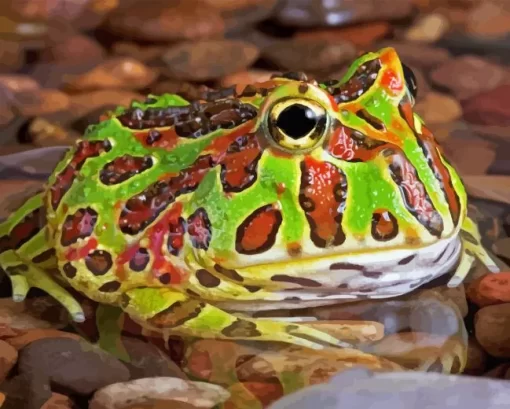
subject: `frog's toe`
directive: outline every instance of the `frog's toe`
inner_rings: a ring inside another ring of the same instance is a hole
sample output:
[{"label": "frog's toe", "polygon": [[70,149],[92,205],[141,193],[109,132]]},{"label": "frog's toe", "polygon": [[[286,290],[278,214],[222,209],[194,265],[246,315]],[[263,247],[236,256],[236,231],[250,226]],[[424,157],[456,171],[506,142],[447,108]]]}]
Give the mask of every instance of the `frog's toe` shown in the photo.
[{"label": "frog's toe", "polygon": [[28,281],[24,276],[20,275],[8,275],[9,279],[10,278],[12,290],[12,300],[15,302],[23,302],[25,299],[30,288]]}]

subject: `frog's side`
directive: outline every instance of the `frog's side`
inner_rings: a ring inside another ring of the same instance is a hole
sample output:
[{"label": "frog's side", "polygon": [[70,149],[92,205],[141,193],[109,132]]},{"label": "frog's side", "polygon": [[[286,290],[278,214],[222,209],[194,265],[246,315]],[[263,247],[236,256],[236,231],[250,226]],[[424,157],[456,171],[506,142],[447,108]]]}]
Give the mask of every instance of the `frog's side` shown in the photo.
[{"label": "frog's side", "polygon": [[[78,320],[83,318],[80,306],[64,288],[68,284],[97,302],[121,306],[131,317],[150,329],[208,338],[272,340],[314,347],[324,343],[344,345],[333,337],[303,325],[249,318],[235,311],[303,307],[361,298],[381,298],[403,294],[459,266],[452,282],[461,282],[476,256],[493,271],[498,270],[479,243],[477,227],[466,216],[466,194],[458,174],[446,160],[431,133],[413,112],[413,79],[392,48],[360,56],[342,80],[319,84],[295,74],[247,87],[239,94],[210,94],[208,99],[189,104],[175,95],[153,97],[90,128],[88,132],[56,167],[45,192],[29,200],[0,227],[0,263],[12,280],[14,297],[22,300],[30,287],[39,287],[59,299]],[[305,112],[317,114],[314,120],[305,118]]]}]

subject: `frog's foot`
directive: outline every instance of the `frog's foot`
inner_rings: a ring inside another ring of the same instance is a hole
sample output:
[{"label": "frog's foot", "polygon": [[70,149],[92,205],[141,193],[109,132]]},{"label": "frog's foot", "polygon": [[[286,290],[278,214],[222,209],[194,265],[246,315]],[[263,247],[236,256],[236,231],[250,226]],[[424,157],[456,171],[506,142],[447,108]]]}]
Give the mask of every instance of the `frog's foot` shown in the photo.
[{"label": "frog's foot", "polygon": [[50,277],[46,271],[35,264],[23,260],[12,250],[0,254],[0,264],[11,282],[12,290],[12,299],[16,302],[20,302],[24,301],[30,288],[38,288],[44,291],[61,303],[71,315],[74,321],[82,323],[85,319],[84,313],[81,306],[75,298],[60,285]]},{"label": "frog's foot", "polygon": [[147,329],[162,333],[166,336],[173,334],[179,334],[203,338],[211,338],[227,340],[252,340],[284,342],[314,349],[323,349],[325,343],[339,347],[351,347],[351,345],[341,341],[326,333],[304,325],[264,319],[255,319],[236,316],[204,302],[190,298],[186,295],[167,288],[138,288],[125,292],[122,301],[122,307],[131,318]]},{"label": "frog's foot", "polygon": [[491,273],[496,273],[500,271],[500,269],[496,264],[482,245],[481,238],[478,228],[475,222],[469,218],[467,216],[460,232],[463,248],[460,263],[455,274],[451,279],[448,284],[449,287],[456,287],[463,281],[469,272],[476,258],[480,260],[488,269]]}]

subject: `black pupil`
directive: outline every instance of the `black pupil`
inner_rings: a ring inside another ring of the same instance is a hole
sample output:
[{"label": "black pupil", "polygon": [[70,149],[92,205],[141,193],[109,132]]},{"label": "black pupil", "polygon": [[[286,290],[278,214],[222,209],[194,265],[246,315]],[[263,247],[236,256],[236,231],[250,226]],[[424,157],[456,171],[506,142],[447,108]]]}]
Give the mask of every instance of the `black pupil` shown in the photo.
[{"label": "black pupil", "polygon": [[309,134],[316,126],[319,120],[313,110],[306,106],[299,104],[295,104],[286,108],[280,113],[276,122],[276,126],[281,130],[289,137],[293,139],[299,139]]},{"label": "black pupil", "polygon": [[416,78],[413,72],[407,65],[403,64],[402,63],[404,75],[407,87],[409,90],[411,94],[416,100],[417,94],[417,83]]}]

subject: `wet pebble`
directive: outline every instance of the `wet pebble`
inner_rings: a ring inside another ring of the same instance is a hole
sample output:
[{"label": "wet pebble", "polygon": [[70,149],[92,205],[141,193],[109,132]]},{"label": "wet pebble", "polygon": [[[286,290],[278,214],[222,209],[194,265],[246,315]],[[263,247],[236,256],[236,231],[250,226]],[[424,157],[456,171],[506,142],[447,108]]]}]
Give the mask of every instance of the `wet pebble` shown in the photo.
[{"label": "wet pebble", "polygon": [[25,91],[16,93],[13,104],[20,113],[22,115],[27,117],[32,116],[42,115],[54,112],[61,111],[68,109],[70,104],[70,97],[65,93],[56,89],[40,89],[36,91]]},{"label": "wet pebble", "polygon": [[59,63],[63,61],[71,61],[76,64],[80,63],[84,63],[88,64],[101,62],[106,56],[106,51],[103,46],[91,37],[90,36],[78,34],[68,38],[64,38],[49,47],[42,50],[39,57],[40,61],[48,63]]},{"label": "wet pebble", "polygon": [[218,9],[201,0],[190,0],[174,2],[169,2],[153,0],[143,2],[132,2],[128,5],[119,8],[109,15],[104,25],[105,29],[120,37],[152,41],[169,41],[192,40],[215,37],[224,34],[224,22]]},{"label": "wet pebble", "polygon": [[89,72],[81,75],[71,80],[66,84],[66,88],[75,91],[86,91],[111,88],[135,90],[145,88],[155,80],[158,74],[155,70],[148,67],[139,61],[129,57],[113,57],[103,62],[94,68]]},{"label": "wet pebble", "polygon": [[450,27],[448,19],[444,15],[437,13],[433,13],[419,17],[415,23],[408,29],[406,31],[404,35],[405,39],[412,42],[417,42],[432,43],[437,41],[443,37]]},{"label": "wet pebble", "polygon": [[18,357],[18,353],[16,349],[8,343],[0,339],[0,384],[6,379],[9,373],[16,363]]},{"label": "wet pebble", "polygon": [[128,382],[111,384],[97,391],[90,403],[89,409],[126,409],[140,404],[163,401],[170,407],[175,407],[180,402],[188,404],[187,408],[211,408],[220,403],[224,402],[231,395],[223,387],[208,383],[187,381],[182,379],[167,377],[155,377],[139,379]]},{"label": "wet pebble", "polygon": [[248,42],[232,40],[205,40],[192,43],[184,43],[170,48],[163,54],[162,59],[166,66],[161,70],[165,75],[173,79],[200,81],[211,79],[216,79],[245,69],[253,63],[259,56],[259,52],[258,48]]},{"label": "wet pebble", "polygon": [[145,98],[143,95],[129,91],[110,89],[112,90],[100,90],[76,94],[71,96],[71,104],[70,111],[73,112],[76,118],[80,118],[102,107],[114,105],[115,106],[122,106],[126,107],[130,105],[133,100],[143,101]]},{"label": "wet pebble", "polygon": [[467,360],[466,366],[463,373],[466,375],[482,375],[486,368],[488,355],[479,343],[474,336],[470,336],[468,341]]},{"label": "wet pebble", "polygon": [[24,59],[24,53],[22,48],[18,42],[0,39],[0,72],[5,72],[14,71],[18,69],[23,65]]},{"label": "wet pebble", "polygon": [[508,34],[510,30],[510,10],[506,9],[502,6],[502,2],[487,0],[481,2],[475,7],[471,9],[467,18],[465,26],[465,30],[469,33],[486,38],[502,37]]},{"label": "wet pebble", "polygon": [[387,22],[381,21],[362,24],[349,27],[328,28],[298,31],[295,38],[307,38],[325,41],[336,41],[340,40],[349,42],[358,47],[370,47],[377,40],[382,38],[391,32],[391,27]]},{"label": "wet pebble", "polygon": [[492,356],[500,358],[510,358],[510,303],[494,305],[486,306],[477,311],[474,321],[476,338],[482,347]]},{"label": "wet pebble", "polygon": [[299,39],[276,41],[262,51],[262,55],[273,63],[280,70],[313,72],[321,70],[326,70],[343,65],[355,58],[356,49],[352,43],[340,40],[334,41],[325,41],[318,39],[303,38]]},{"label": "wet pebble", "polygon": [[34,407],[35,403],[42,405],[51,395],[51,388],[62,388],[78,395],[88,395],[101,388],[114,383],[127,381],[130,377],[129,370],[118,360],[97,347],[86,342],[74,339],[60,338],[44,338],[32,342],[19,351],[18,370],[20,376],[26,378],[32,387],[31,394],[28,398],[27,406]]},{"label": "wet pebble", "polygon": [[464,113],[464,117],[467,122],[480,125],[485,125],[510,126],[510,84],[503,84],[491,90],[477,94],[466,100],[462,101],[462,105]]},{"label": "wet pebble", "polygon": [[0,92],[5,92],[11,95],[5,98],[10,99],[14,98],[13,94],[20,92],[37,92],[41,88],[39,83],[28,75],[18,74],[0,74]]},{"label": "wet pebble", "polygon": [[510,303],[510,272],[501,272],[497,274],[488,274],[469,283],[467,294],[470,301],[480,307],[497,304]]},{"label": "wet pebble", "polygon": [[444,141],[442,145],[445,152],[449,159],[463,175],[475,175],[486,174],[491,165],[496,157],[496,145],[484,139],[470,139],[468,143],[461,143],[462,139],[467,140],[466,136],[465,138],[460,137],[451,137],[448,141]]},{"label": "wet pebble", "polygon": [[445,62],[432,71],[430,75],[431,80],[434,84],[449,90],[459,99],[464,99],[469,98],[479,93],[493,89],[509,78],[507,70],[499,65],[490,62],[485,59],[472,55],[463,55]]},{"label": "wet pebble", "polygon": [[415,109],[423,118],[426,124],[446,123],[454,121],[462,116],[462,110],[460,105],[454,98],[447,94],[432,91],[425,94],[423,98],[416,105]]},{"label": "wet pebble", "polygon": [[[29,299],[23,302],[15,302],[8,298],[0,299],[0,324],[16,329],[53,328],[57,329],[65,327],[69,322],[69,317],[66,311],[55,300],[48,296]],[[42,183],[38,182],[34,182],[30,185],[35,189],[40,189]],[[26,195],[24,199],[19,198],[18,206],[26,199]],[[27,189],[25,195],[34,193]]]}]

